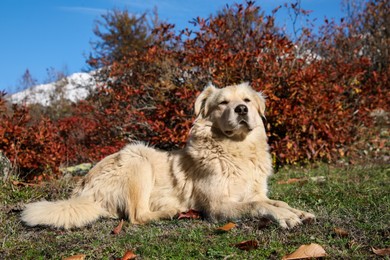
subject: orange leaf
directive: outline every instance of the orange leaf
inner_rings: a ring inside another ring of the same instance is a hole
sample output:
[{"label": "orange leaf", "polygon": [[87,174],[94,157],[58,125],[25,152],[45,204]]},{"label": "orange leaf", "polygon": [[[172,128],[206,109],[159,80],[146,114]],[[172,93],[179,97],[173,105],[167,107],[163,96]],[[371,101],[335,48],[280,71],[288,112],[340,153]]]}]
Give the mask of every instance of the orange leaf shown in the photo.
[{"label": "orange leaf", "polygon": [[230,222],[225,225],[221,227],[220,227],[216,229],[220,231],[224,231],[226,232],[230,230],[235,227],[236,227],[236,224],[231,222]]},{"label": "orange leaf", "polygon": [[120,259],[123,260],[127,260],[134,259],[138,256],[136,255],[131,251],[129,250],[127,251],[126,251],[125,255]]},{"label": "orange leaf", "polygon": [[192,209],[188,210],[190,211],[180,213],[178,217],[178,219],[199,219],[200,217],[200,212]]},{"label": "orange leaf", "polygon": [[348,237],[349,233],[344,229],[340,228],[335,227],[337,228],[334,228],[334,231],[336,234],[337,235],[340,237]]},{"label": "orange leaf", "polygon": [[303,245],[299,247],[296,251],[291,254],[285,256],[281,259],[284,260],[298,259],[315,258],[324,257],[327,255],[325,251],[320,245],[313,243],[309,245]]},{"label": "orange leaf", "polygon": [[255,240],[246,240],[248,241],[244,241],[236,244],[234,246],[240,249],[241,250],[243,250],[248,251],[253,250],[258,248],[258,242]]},{"label": "orange leaf", "polygon": [[63,260],[84,260],[86,256],[87,255],[82,254],[78,254],[78,255],[71,256],[69,257],[63,258]]},{"label": "orange leaf", "polygon": [[118,225],[118,226],[114,228],[112,232],[114,235],[118,235],[122,229],[124,221],[123,220],[122,218],[121,220]]},{"label": "orange leaf", "polygon": [[389,256],[390,254],[390,248],[377,249],[373,248],[372,247],[372,251],[377,255],[382,256]]},{"label": "orange leaf", "polygon": [[15,186],[31,186],[29,187],[39,186],[39,184],[34,183],[30,183],[22,182],[14,180],[13,182],[12,180],[12,184]]}]

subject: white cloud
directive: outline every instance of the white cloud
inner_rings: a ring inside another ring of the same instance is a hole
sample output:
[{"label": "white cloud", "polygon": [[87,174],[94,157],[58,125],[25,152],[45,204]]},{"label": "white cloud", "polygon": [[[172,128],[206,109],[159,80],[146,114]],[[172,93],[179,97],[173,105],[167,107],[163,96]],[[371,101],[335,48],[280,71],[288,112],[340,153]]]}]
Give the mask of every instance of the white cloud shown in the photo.
[{"label": "white cloud", "polygon": [[58,8],[60,9],[69,12],[84,14],[91,15],[99,15],[103,14],[107,12],[107,9],[95,8],[87,7],[69,6],[62,6]]}]

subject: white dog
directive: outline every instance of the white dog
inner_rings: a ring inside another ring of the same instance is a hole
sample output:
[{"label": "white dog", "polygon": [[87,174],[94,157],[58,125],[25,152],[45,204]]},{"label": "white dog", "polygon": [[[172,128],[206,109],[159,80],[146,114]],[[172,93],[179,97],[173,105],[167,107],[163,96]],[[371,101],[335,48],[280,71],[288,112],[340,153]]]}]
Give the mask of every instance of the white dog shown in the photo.
[{"label": "white dog", "polygon": [[195,103],[195,113],[197,117],[191,130],[187,145],[184,149],[173,152],[159,151],[141,144],[132,144],[100,161],[84,178],[75,189],[71,198],[63,201],[50,202],[44,201],[28,204],[22,214],[22,220],[29,226],[46,225],[62,228],[82,227],[102,217],[127,218],[133,223],[142,223],[162,219],[170,219],[179,213],[194,209],[202,212],[207,218],[217,220],[244,217],[267,217],[277,222],[284,228],[292,228],[307,219],[313,219],[314,215],[291,207],[282,201],[271,200],[267,196],[267,178],[272,174],[272,166],[265,129],[261,117],[264,116],[265,101],[261,93],[255,92],[247,83],[218,89],[210,85],[200,94]]}]

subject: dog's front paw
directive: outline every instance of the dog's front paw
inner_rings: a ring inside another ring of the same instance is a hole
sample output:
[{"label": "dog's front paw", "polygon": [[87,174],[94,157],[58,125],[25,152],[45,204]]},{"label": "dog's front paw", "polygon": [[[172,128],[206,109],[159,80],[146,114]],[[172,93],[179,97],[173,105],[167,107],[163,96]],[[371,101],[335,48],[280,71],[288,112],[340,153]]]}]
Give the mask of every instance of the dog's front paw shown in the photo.
[{"label": "dog's front paw", "polygon": [[300,218],[303,223],[310,223],[314,221],[315,219],[315,215],[307,212],[292,208],[289,209],[289,210],[296,214]]},{"label": "dog's front paw", "polygon": [[276,207],[280,209],[286,209],[298,216],[302,223],[310,223],[314,221],[315,219],[315,215],[312,214],[307,212],[296,209],[291,207],[286,203],[282,201],[274,200],[270,200],[267,202],[271,205]]},{"label": "dog's front paw", "polygon": [[301,224],[302,224],[302,220],[301,219],[298,215],[291,211],[287,209],[282,208],[278,208],[274,213],[273,217],[274,219],[282,228],[289,229]]},{"label": "dog's front paw", "polygon": [[316,218],[315,215],[308,212],[301,211],[299,215],[298,215],[304,224],[305,223],[310,223],[314,222]]}]

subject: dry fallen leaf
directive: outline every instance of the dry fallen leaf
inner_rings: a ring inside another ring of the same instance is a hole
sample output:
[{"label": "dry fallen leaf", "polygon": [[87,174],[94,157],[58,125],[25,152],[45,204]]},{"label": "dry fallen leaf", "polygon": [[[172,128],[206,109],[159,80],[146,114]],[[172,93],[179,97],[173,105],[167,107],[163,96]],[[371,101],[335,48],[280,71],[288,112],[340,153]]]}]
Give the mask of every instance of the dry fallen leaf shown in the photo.
[{"label": "dry fallen leaf", "polygon": [[241,250],[243,250],[248,251],[253,250],[258,248],[258,242],[255,240],[249,240],[241,242],[233,245]]},{"label": "dry fallen leaf", "polygon": [[189,211],[180,213],[178,217],[178,219],[200,219],[201,214],[199,213],[201,212],[191,209]]},{"label": "dry fallen leaf", "polygon": [[112,233],[116,235],[120,233],[122,229],[124,221],[122,218],[121,220],[118,225],[118,226],[113,229]]},{"label": "dry fallen leaf", "polygon": [[63,258],[63,260],[84,260],[86,256],[87,255],[82,254],[78,254],[78,255],[71,256],[69,257]]},{"label": "dry fallen leaf", "polygon": [[348,237],[349,233],[344,229],[336,227],[334,229],[335,234],[340,237]]},{"label": "dry fallen leaf", "polygon": [[303,245],[299,247],[296,251],[291,254],[285,256],[281,259],[284,260],[298,259],[315,258],[324,257],[327,255],[325,251],[320,245],[313,243],[309,245]]},{"label": "dry fallen leaf", "polygon": [[129,251],[126,251],[125,255],[120,259],[123,260],[127,260],[134,259],[138,256],[134,254],[133,251],[127,250]]},{"label": "dry fallen leaf", "polygon": [[226,232],[230,230],[235,227],[236,227],[236,224],[231,222],[230,222],[225,225],[216,229],[219,231],[224,231]]},{"label": "dry fallen leaf", "polygon": [[12,180],[12,184],[15,186],[19,186],[19,187],[21,186],[26,187],[26,186],[33,187],[38,186],[41,184],[34,183],[30,183],[22,182],[14,180],[13,182]]},{"label": "dry fallen leaf", "polygon": [[372,252],[373,250],[374,254],[381,256],[389,256],[390,254],[390,248],[377,249],[373,248],[372,247]]}]

